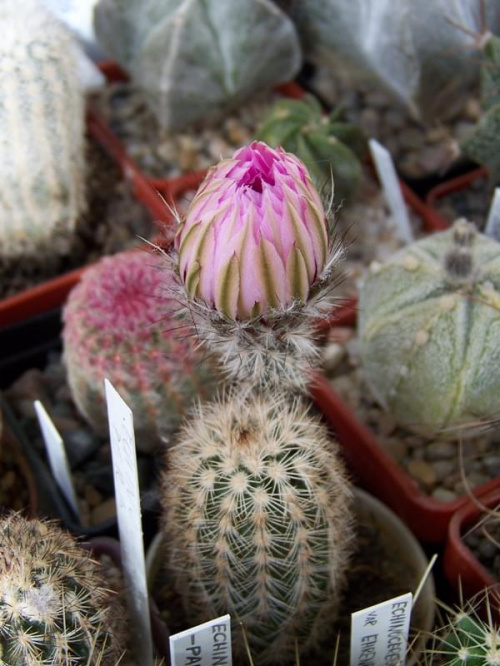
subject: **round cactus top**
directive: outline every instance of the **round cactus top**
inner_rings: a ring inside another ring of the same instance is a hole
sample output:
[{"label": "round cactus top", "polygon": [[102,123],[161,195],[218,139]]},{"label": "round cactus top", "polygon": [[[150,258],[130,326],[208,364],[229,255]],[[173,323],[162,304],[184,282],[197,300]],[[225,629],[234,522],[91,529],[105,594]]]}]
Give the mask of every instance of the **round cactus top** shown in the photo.
[{"label": "round cactus top", "polygon": [[310,287],[319,277],[325,265],[328,249],[328,233],[326,215],[319,196],[304,165],[299,159],[280,148],[274,149],[261,142],[254,142],[235,153],[233,157],[222,161],[210,170],[192,202],[176,238],[181,276],[191,296],[197,297],[231,319],[247,319],[277,307],[290,305],[294,300],[305,300]]},{"label": "round cactus top", "polygon": [[497,415],[500,398],[500,376],[497,370],[500,357],[500,243],[477,232],[475,226],[459,219],[449,230],[429,236],[398,252],[385,265],[373,265],[360,292],[359,311],[359,325],[364,376],[378,401],[393,414],[397,421],[426,434],[432,434],[438,430],[489,419]]},{"label": "round cactus top", "polygon": [[161,256],[138,251],[127,252],[104,258],[85,273],[81,281],[70,294],[64,313],[66,328],[72,328],[74,317],[83,318],[85,330],[99,331],[103,335],[117,339],[147,339],[151,337],[153,328],[165,338],[179,337],[179,330],[174,331],[170,319],[176,309],[176,303],[169,295],[169,290],[173,285],[174,275],[166,269],[165,263]]}]

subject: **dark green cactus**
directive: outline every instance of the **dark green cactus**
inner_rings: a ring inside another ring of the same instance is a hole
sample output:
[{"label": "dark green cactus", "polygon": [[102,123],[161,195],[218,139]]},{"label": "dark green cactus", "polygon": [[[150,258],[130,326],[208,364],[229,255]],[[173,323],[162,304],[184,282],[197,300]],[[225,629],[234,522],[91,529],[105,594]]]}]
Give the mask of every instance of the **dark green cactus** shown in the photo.
[{"label": "dark green cactus", "polygon": [[366,140],[361,130],[354,125],[341,121],[339,111],[335,111],[329,116],[324,115],[319,102],[311,96],[307,96],[302,100],[281,100],[276,103],[258,130],[256,138],[274,147],[281,146],[287,151],[296,154],[306,165],[317,185],[328,188],[333,175],[336,203],[350,200],[356,195],[361,179],[361,167],[360,160],[366,151]]},{"label": "dark green cactus", "polygon": [[483,45],[481,79],[481,102],[483,110],[483,115],[474,130],[462,140],[461,147],[463,153],[479,163],[487,167],[494,182],[500,182],[500,147],[499,143],[500,131],[500,37],[488,34],[482,39]]}]

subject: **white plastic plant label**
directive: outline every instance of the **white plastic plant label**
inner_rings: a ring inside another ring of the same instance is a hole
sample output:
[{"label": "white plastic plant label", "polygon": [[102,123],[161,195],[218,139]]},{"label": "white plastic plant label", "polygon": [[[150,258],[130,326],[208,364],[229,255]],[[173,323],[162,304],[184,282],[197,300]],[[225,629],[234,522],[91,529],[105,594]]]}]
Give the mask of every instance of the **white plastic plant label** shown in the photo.
[{"label": "white plastic plant label", "polygon": [[414,239],[406,206],[401,189],[394,164],[390,153],[378,142],[374,139],[369,139],[369,146],[378,177],[383,189],[386,200],[388,205],[397,225],[397,233],[404,242],[409,244],[413,243]]},{"label": "white plastic plant label", "polygon": [[171,666],[232,666],[230,615],[226,615],[170,636],[170,644]]},{"label": "white plastic plant label", "polygon": [[153,666],[153,652],[145,564],[135,441],[132,412],[109,381],[104,379],[110,435],[115,493],[123,570],[128,592],[127,600],[134,630],[134,648],[140,656],[141,666]]},{"label": "white plastic plant label", "polygon": [[493,198],[491,203],[487,220],[485,227],[484,234],[500,242],[500,189],[498,186],[495,190]]},{"label": "white plastic plant label", "polygon": [[362,610],[352,614],[350,666],[404,666],[409,632],[413,597],[412,593],[408,593]]},{"label": "white plastic plant label", "polygon": [[66,452],[62,438],[41,402],[37,400],[34,405],[37,416],[44,441],[52,473],[65,498],[73,510],[76,516],[79,517],[79,509]]}]

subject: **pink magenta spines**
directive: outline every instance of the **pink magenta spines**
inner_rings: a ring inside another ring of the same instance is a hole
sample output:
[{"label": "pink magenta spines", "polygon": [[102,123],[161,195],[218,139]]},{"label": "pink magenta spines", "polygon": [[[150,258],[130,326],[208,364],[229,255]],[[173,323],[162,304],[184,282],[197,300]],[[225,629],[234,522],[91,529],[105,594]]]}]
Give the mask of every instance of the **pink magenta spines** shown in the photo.
[{"label": "pink magenta spines", "polygon": [[306,301],[310,289],[324,269],[328,252],[328,235],[326,215],[320,198],[312,183],[306,168],[299,159],[280,148],[273,149],[261,142],[254,142],[212,168],[191,204],[176,239],[181,277],[190,295],[201,300],[231,319],[248,319],[274,308],[285,307],[296,301]]},{"label": "pink magenta spines", "polygon": [[127,252],[105,258],[86,272],[80,283],[71,293],[64,311],[64,354],[69,383],[78,408],[98,432],[107,433],[103,383],[105,376],[111,381],[133,411],[138,447],[146,450],[159,442],[158,433],[168,435],[174,429],[194,398],[208,396],[214,385],[214,368],[203,361],[203,352],[198,349],[198,342],[176,316],[179,305],[169,295],[175,280],[174,272],[165,269],[165,262],[161,256],[139,252]]}]

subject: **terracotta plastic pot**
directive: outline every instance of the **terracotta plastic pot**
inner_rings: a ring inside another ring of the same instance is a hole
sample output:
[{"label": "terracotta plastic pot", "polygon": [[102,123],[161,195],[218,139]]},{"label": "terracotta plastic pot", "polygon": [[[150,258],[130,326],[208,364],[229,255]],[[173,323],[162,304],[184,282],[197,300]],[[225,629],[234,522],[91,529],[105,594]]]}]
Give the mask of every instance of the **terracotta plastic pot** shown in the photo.
[{"label": "terracotta plastic pot", "polygon": [[[310,386],[312,399],[336,434],[349,467],[354,474],[360,485],[382,501],[399,515],[417,537],[426,542],[441,542],[445,540],[449,524],[455,512],[467,503],[468,499],[467,495],[450,502],[443,502],[428,496],[421,491],[416,483],[384,450],[370,429],[360,422],[349,406],[345,404],[331,386],[327,379],[318,373]],[[493,480],[478,487],[473,491],[475,496],[480,497],[495,487],[497,481]]]},{"label": "terracotta plastic pot", "polygon": [[[405,563],[405,570],[408,574],[408,589],[404,592],[414,592],[423,576],[428,564],[427,558],[421,547],[409,530],[394,513],[375,498],[362,490],[355,488],[354,512],[358,520],[362,520],[374,525],[379,535],[380,540],[397,560]],[[408,666],[416,663],[419,653],[423,650],[429,633],[433,629],[435,612],[435,589],[433,576],[431,572],[415,605],[412,617],[412,629],[418,630],[419,637],[413,645],[407,662]],[[164,562],[163,534],[158,534],[153,540],[147,552],[146,563],[149,590],[154,590],[158,583],[158,578]],[[370,597],[370,589],[366,589],[366,608],[374,603]],[[168,651],[161,655],[169,659]],[[336,638],[332,637],[332,646]]]},{"label": "terracotta plastic pot", "polygon": [[[107,555],[112,561],[115,566],[121,569],[122,563],[120,543],[115,539],[108,537],[96,537],[82,544],[84,548],[90,550],[95,559],[99,559],[103,555]],[[165,624],[161,621],[158,609],[153,599],[150,597],[149,605],[152,636],[155,649],[158,655],[163,656],[168,653],[169,639],[169,634]]]},{"label": "terracotta plastic pot", "polygon": [[464,534],[480,520],[483,513],[482,506],[490,510],[500,506],[500,478],[497,478],[492,490],[482,496],[478,502],[470,499],[454,514],[450,522],[443,559],[443,566],[446,577],[456,589],[461,589],[465,597],[469,597],[481,592],[486,588],[497,586],[500,596],[500,580],[496,580],[493,576],[480,562],[464,541]]}]

